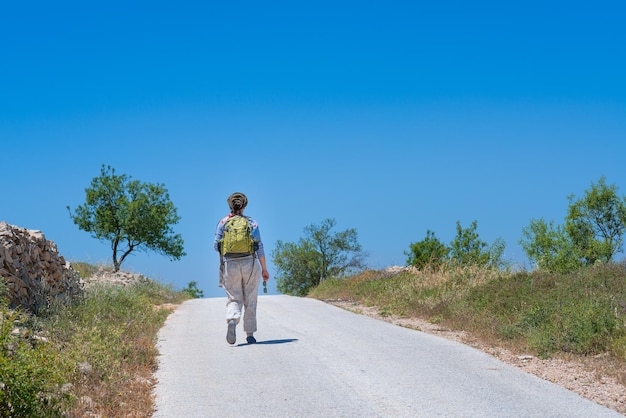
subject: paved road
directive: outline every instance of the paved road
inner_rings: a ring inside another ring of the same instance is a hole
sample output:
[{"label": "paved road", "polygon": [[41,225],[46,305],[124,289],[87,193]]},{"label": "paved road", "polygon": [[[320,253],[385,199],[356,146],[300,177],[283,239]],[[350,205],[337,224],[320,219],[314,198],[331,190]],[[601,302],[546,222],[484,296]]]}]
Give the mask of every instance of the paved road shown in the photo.
[{"label": "paved road", "polygon": [[186,302],[170,315],[160,333],[158,346],[160,351],[155,417],[171,418],[180,417],[435,417],[622,417],[618,413],[598,405],[560,387],[513,368],[482,352],[458,343],[349,312],[315,300],[281,296],[260,296],[258,312],[259,329],[257,345],[247,345],[240,324],[236,344],[232,347],[225,342],[224,298],[198,299]]}]

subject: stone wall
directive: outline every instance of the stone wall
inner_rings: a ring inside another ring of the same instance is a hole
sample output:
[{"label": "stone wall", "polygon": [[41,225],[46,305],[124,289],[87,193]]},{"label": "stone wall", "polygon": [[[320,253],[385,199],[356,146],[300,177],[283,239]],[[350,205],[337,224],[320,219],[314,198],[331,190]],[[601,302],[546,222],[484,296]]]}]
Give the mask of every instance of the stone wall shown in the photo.
[{"label": "stone wall", "polygon": [[70,297],[77,295],[82,291],[82,285],[78,274],[64,258],[59,254],[55,243],[46,239],[42,231],[30,230],[11,225],[5,222],[0,222],[0,275],[7,287],[10,306],[15,307],[19,306],[28,310],[36,312],[44,308],[55,298]]}]

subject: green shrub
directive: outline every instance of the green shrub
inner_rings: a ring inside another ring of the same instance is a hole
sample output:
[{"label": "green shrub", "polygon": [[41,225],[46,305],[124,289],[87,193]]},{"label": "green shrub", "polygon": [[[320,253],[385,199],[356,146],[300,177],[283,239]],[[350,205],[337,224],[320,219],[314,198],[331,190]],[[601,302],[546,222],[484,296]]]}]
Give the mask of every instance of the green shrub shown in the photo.
[{"label": "green shrub", "polygon": [[626,297],[624,286],[626,275],[624,269],[616,265],[603,265],[578,270],[569,274],[539,272],[521,273],[476,287],[469,292],[465,305],[471,310],[481,329],[488,329],[487,324],[494,321],[500,322],[494,327],[496,336],[508,339],[521,339],[531,348],[543,355],[559,352],[569,352],[577,354],[595,354],[612,350],[615,341],[619,341],[626,331],[626,312],[620,309]]},{"label": "green shrub", "polygon": [[27,318],[17,312],[9,310],[4,303],[0,305],[0,417],[51,417],[62,416],[62,411],[70,397],[61,390],[67,370],[66,363],[58,359],[57,351],[55,346],[21,328],[22,324],[27,323]]},{"label": "green shrub", "polygon": [[[0,301],[0,417],[47,417],[84,416],[89,413],[104,416],[117,416],[121,402],[131,411],[149,411],[152,406],[152,387],[149,380],[157,365],[156,335],[170,311],[157,308],[163,303],[177,303],[189,297],[150,280],[128,287],[101,285],[92,287],[82,297],[51,305],[44,315],[39,316],[9,310],[6,300]],[[0,296],[4,286],[0,280]],[[91,399],[86,404],[82,399]]]}]

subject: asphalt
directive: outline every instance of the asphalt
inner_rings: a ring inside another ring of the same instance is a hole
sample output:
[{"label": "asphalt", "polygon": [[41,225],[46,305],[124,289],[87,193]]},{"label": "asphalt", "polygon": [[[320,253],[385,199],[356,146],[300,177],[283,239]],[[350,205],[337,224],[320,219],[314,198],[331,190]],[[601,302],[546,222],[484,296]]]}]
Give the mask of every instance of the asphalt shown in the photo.
[{"label": "asphalt", "polygon": [[173,418],[181,417],[432,417],[622,417],[618,413],[588,400],[570,391],[505,364],[482,352],[459,343],[346,311],[313,299],[263,295],[259,297],[257,344],[247,345],[241,323],[237,328],[237,342],[233,345],[226,343],[225,298],[188,300],[171,314],[159,334],[158,348],[160,352],[155,393],[157,410],[153,417]]}]

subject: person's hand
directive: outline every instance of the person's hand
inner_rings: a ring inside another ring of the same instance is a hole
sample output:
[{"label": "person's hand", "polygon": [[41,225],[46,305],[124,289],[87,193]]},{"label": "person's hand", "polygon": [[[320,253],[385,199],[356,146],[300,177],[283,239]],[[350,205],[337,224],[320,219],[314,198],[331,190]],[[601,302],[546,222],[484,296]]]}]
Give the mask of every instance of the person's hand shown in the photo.
[{"label": "person's hand", "polygon": [[269,272],[265,269],[263,269],[262,272],[263,281],[266,282],[268,281],[270,276],[269,277]]}]

